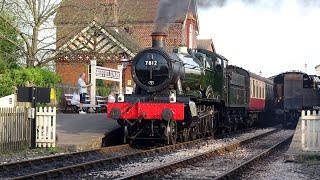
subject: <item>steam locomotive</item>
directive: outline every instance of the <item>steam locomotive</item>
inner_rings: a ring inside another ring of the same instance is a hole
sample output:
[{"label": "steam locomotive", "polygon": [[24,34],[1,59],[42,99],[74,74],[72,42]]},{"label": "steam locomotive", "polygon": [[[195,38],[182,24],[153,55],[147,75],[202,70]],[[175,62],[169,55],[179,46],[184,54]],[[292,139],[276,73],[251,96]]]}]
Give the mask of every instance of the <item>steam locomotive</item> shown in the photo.
[{"label": "steam locomotive", "polygon": [[210,51],[203,49],[190,50],[185,47],[176,48],[172,53],[165,50],[166,33],[152,33],[152,47],[143,50],[135,56],[132,62],[132,76],[136,86],[133,95],[118,96],[117,102],[107,104],[107,111],[108,117],[115,119],[122,127],[124,131],[124,142],[132,142],[139,139],[150,140],[162,140],[168,144],[173,144],[179,141],[186,141],[214,134],[216,131],[227,132],[251,126],[259,119],[261,113],[265,111],[268,107],[268,101],[273,101],[273,82],[264,78],[249,72],[239,67],[228,65],[228,61],[225,57]]}]

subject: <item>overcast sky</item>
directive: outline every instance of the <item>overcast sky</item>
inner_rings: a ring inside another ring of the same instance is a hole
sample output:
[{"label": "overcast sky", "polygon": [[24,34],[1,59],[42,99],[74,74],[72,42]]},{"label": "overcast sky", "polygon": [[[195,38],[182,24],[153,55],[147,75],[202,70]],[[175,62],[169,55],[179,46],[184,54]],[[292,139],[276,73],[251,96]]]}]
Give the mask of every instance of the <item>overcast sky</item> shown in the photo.
[{"label": "overcast sky", "polygon": [[[230,0],[221,4],[199,9],[200,27],[200,38],[212,38],[214,42],[217,52],[230,60],[230,63],[244,68],[256,73],[262,71],[262,75],[268,77],[284,71],[293,70],[305,71],[305,61],[308,66],[308,73],[314,74],[314,67],[320,63],[320,9],[318,5],[320,4],[317,0],[309,0],[313,2],[305,4],[297,0]],[[221,2],[224,0],[215,0]]]}]

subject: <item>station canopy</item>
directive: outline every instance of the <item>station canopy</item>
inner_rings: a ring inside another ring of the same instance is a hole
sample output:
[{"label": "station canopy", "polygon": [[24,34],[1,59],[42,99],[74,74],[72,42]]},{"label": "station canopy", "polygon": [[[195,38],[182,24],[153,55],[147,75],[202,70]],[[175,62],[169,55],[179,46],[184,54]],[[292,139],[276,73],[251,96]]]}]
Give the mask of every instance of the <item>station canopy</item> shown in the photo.
[{"label": "station canopy", "polygon": [[93,21],[90,25],[85,28],[66,43],[57,49],[54,56],[57,57],[57,61],[82,62],[88,62],[93,59],[93,55],[98,61],[111,61],[118,58],[112,58],[118,56],[125,56],[130,59],[138,52],[142,49],[139,44],[132,39],[126,32],[117,27],[104,27]]}]

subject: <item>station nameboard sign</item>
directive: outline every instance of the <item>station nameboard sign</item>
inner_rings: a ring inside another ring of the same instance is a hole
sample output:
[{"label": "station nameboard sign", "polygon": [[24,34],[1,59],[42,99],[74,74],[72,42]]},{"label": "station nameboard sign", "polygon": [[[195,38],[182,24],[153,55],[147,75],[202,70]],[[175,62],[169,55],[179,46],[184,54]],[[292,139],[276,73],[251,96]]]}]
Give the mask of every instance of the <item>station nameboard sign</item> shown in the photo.
[{"label": "station nameboard sign", "polygon": [[120,81],[120,75],[121,71],[119,70],[118,70],[107,68],[96,66],[96,74],[95,74],[97,79],[108,80],[116,81]]}]

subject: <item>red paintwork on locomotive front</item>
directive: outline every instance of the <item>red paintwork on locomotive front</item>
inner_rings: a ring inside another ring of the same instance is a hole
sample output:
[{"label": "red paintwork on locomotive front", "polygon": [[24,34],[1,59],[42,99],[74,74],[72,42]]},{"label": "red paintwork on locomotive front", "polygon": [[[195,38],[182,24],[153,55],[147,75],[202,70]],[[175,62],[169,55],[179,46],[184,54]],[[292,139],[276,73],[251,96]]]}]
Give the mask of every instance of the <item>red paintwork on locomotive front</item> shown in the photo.
[{"label": "red paintwork on locomotive front", "polygon": [[249,111],[264,111],[265,107],[265,99],[250,98],[249,103]]},{"label": "red paintwork on locomotive front", "polygon": [[141,119],[139,118],[146,120],[161,120],[162,118],[162,114],[165,109],[170,109],[173,113],[173,120],[178,121],[183,121],[184,119],[184,104],[182,103],[151,103],[139,102],[134,104],[132,103],[125,102],[123,103],[108,103],[107,108],[107,116],[110,117],[110,114],[113,108],[118,108],[121,110],[121,114],[120,119],[132,120]]}]

